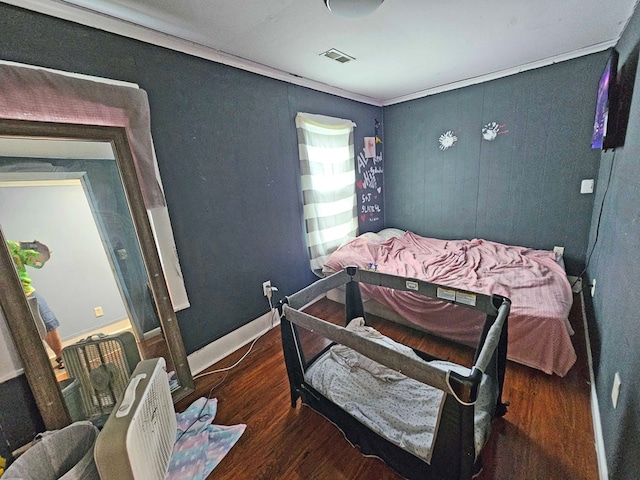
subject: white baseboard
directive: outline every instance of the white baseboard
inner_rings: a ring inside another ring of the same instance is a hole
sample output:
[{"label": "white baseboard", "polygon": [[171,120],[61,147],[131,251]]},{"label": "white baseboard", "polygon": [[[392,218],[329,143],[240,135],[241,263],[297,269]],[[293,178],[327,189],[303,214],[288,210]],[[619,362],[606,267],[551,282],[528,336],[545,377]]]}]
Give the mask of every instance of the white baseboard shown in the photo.
[{"label": "white baseboard", "polygon": [[596,455],[600,480],[608,480],[608,470],[606,460],[606,454],[604,444],[599,406],[595,383],[595,379],[593,367],[593,360],[585,310],[584,293],[580,292],[581,305],[583,314],[583,325],[585,336],[588,365],[590,378],[591,395],[591,409],[595,443]]},{"label": "white baseboard", "polygon": [[271,311],[246,324],[221,338],[192,353],[187,357],[190,369],[193,375],[196,375],[225,357],[275,327],[280,323],[276,309],[272,309]]}]

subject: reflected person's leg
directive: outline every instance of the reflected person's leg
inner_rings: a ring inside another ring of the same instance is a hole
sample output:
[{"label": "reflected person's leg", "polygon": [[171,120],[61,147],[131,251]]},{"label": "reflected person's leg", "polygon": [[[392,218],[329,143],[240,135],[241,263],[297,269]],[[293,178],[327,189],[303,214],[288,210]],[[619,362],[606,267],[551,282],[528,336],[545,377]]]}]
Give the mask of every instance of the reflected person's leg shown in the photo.
[{"label": "reflected person's leg", "polygon": [[54,352],[56,356],[56,360],[59,364],[61,363],[62,343],[59,333],[57,328],[47,332],[45,336],[45,341]]},{"label": "reflected person's leg", "polygon": [[50,308],[44,298],[36,292],[34,292],[29,296],[37,298],[38,309],[43,320],[47,331],[44,340],[54,352],[56,356],[56,360],[62,369],[62,359],[61,355],[62,351],[62,344],[58,329],[60,324],[54,313]]}]

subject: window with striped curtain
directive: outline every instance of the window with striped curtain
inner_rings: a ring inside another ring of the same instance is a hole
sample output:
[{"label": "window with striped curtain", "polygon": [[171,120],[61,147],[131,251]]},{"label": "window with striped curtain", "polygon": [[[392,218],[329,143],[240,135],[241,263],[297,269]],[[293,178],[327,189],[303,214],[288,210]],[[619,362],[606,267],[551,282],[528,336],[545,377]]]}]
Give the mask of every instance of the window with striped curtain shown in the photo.
[{"label": "window with striped curtain", "polygon": [[358,229],[355,181],[355,160],[353,136],[354,123],[348,120],[299,112],[296,117],[296,124],[300,156],[303,211],[311,270],[318,276],[322,276],[322,267],[326,258],[342,244],[346,239],[355,238]]}]

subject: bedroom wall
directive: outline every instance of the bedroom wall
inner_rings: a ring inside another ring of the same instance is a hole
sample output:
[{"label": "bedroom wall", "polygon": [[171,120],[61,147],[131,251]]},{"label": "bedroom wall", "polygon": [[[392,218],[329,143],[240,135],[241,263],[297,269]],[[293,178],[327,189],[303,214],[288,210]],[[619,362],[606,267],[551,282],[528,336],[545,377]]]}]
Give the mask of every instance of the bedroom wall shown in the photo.
[{"label": "bedroom wall", "polygon": [[[48,245],[53,253],[51,259],[42,269],[28,268],[28,272],[35,288],[46,300],[61,322],[58,330],[63,341],[121,320],[126,319],[128,315],[92,215],[83,187],[79,183],[75,185],[47,185],[12,187],[0,187],[0,223],[6,238],[13,240],[39,239]],[[95,317],[93,307],[105,305],[103,317]]]},{"label": "bedroom wall", "polygon": [[[385,150],[386,226],[413,230],[423,235],[449,239],[478,238],[542,249],[564,246],[568,272],[575,275],[582,270],[587,244],[594,195],[580,193],[581,179],[597,178],[599,153],[589,149],[598,81],[607,53],[600,53],[464,88],[384,108]],[[494,141],[482,140],[481,127],[491,122],[498,122],[499,132]],[[439,149],[439,136],[450,130],[458,139],[454,146],[444,150]]]},{"label": "bedroom wall", "polygon": [[381,109],[300,87],[173,51],[2,4],[0,8],[0,34],[3,59],[138,83],[149,95],[152,133],[157,155],[191,307],[177,314],[188,353],[192,352],[266,312],[268,305],[262,294],[262,281],[269,279],[285,294],[296,291],[314,280],[309,268],[303,239],[298,192],[298,158],[294,117],[298,110],[352,119],[358,126],[355,133],[356,151],[362,149],[363,136],[374,136],[374,120],[382,114]]},{"label": "bedroom wall", "polygon": [[[589,250],[590,260],[587,270],[588,282],[597,281],[593,299],[585,292],[588,311],[589,329],[594,355],[595,382],[609,477],[616,480],[637,479],[640,471],[640,456],[637,449],[640,444],[640,375],[640,349],[640,297],[637,292],[640,281],[640,263],[637,258],[640,247],[640,124],[640,73],[637,68],[637,59],[640,40],[640,13],[637,8],[616,48],[620,54],[619,67],[636,60],[635,81],[628,127],[624,146],[602,153],[599,164],[600,171],[591,223]],[[620,374],[621,384],[617,407],[613,406],[611,394],[616,371]]]},{"label": "bedroom wall", "polygon": [[148,94],[151,113],[151,128],[183,273],[191,307],[177,313],[187,352],[193,352],[267,312],[269,307],[262,293],[262,281],[269,280],[280,289],[274,299],[296,291],[316,280],[310,270],[303,236],[299,195],[298,151],[294,120],[297,110],[350,119],[357,124],[354,137],[356,153],[363,149],[363,136],[375,136],[375,118],[382,118],[382,109],[265,77],[173,51],[0,3],[0,59],[138,83]]}]

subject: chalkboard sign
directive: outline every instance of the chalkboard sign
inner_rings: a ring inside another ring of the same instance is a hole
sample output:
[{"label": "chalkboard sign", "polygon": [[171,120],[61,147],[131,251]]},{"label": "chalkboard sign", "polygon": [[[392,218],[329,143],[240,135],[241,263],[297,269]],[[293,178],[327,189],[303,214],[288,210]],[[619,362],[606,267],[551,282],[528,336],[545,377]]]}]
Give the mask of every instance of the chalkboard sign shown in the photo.
[{"label": "chalkboard sign", "polygon": [[356,190],[358,198],[358,206],[359,228],[360,233],[380,230],[384,227],[383,194],[383,160],[382,143],[377,134],[375,137],[365,137],[363,150],[356,157],[357,166],[356,173],[357,177]]}]

